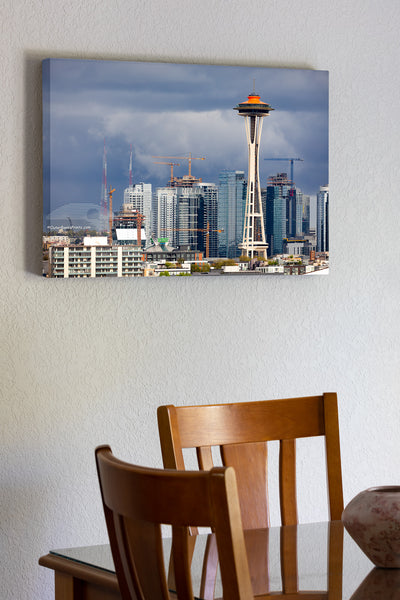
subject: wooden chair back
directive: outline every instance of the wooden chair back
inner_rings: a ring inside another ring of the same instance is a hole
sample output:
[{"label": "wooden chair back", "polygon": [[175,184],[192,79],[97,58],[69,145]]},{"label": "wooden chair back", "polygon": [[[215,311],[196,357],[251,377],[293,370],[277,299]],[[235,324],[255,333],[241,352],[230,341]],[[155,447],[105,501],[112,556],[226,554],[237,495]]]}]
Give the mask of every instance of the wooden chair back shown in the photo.
[{"label": "wooden chair back", "polygon": [[219,445],[223,464],[235,468],[244,529],[268,527],[270,523],[267,486],[268,479],[267,462],[268,455],[267,442],[279,439],[280,452],[279,463],[279,481],[281,521],[283,525],[295,525],[298,521],[296,490],[296,438],[324,436],[325,441],[330,520],[339,520],[343,509],[343,497],[341,467],[337,399],[336,393],[325,393],[319,396],[263,401],[195,406],[159,406],[158,411],[158,424],[164,467],[181,470],[185,469],[183,450],[187,448],[196,448],[198,463],[200,470],[209,470],[213,465],[212,447]]},{"label": "wooden chair back", "polygon": [[177,596],[179,600],[194,600],[190,572],[190,553],[188,549],[188,529],[189,525],[213,527],[217,543],[224,597],[234,600],[249,600],[253,598],[246,553],[234,470],[230,468],[215,468],[208,472],[194,471],[179,472],[141,467],[129,464],[114,457],[109,445],[96,448],[96,463],[109,538],[121,594],[123,600],[170,600],[163,558],[161,524],[172,525],[172,548]]}]

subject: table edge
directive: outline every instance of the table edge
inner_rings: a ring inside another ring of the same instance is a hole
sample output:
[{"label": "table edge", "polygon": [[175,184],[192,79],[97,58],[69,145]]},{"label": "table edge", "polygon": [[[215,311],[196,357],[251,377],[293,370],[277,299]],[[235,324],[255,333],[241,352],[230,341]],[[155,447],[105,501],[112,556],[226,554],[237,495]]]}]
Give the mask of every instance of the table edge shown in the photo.
[{"label": "table edge", "polygon": [[75,578],[84,580],[94,584],[99,585],[114,591],[119,591],[119,587],[116,574],[114,573],[106,572],[98,568],[51,554],[48,554],[39,558],[39,565],[50,569],[70,575]]}]

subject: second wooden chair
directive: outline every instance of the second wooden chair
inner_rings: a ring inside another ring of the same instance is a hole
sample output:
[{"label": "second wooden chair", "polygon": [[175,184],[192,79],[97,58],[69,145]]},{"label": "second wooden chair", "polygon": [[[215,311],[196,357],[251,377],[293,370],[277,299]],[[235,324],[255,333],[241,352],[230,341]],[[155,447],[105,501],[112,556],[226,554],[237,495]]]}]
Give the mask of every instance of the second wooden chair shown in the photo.
[{"label": "second wooden chair", "polygon": [[121,594],[123,600],[170,600],[163,559],[161,524],[172,524],[172,548],[177,596],[179,600],[193,600],[193,595],[190,571],[190,553],[188,549],[188,525],[213,527],[217,543],[224,597],[233,600],[253,600],[253,596],[246,553],[234,470],[230,468],[216,468],[208,472],[181,472],[141,467],[121,461],[114,456],[109,446],[101,446],[96,449],[96,462],[109,538]]},{"label": "second wooden chair", "polygon": [[337,402],[337,393],[326,393],[319,396],[303,397],[277,400],[180,407],[171,405],[158,407],[158,422],[164,467],[181,470],[185,469],[183,449],[196,447],[199,469],[207,470],[213,467],[212,446],[220,446],[222,463],[235,468],[241,507],[243,527],[247,529],[267,527],[270,523],[267,490],[268,473],[267,468],[267,441],[280,440],[279,478],[281,521],[283,525],[295,525],[298,521],[296,490],[296,438],[323,436],[325,441],[330,520],[340,520],[343,509],[343,498]]}]

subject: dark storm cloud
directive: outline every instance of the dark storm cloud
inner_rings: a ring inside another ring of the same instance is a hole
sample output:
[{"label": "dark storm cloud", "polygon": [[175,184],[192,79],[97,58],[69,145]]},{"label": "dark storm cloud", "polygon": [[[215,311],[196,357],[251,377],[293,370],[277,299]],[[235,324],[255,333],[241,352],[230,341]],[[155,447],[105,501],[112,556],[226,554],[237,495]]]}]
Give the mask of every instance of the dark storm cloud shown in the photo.
[{"label": "dark storm cloud", "polygon": [[166,63],[137,63],[131,62],[54,60],[53,65],[53,82],[56,87],[55,92],[65,97],[72,96],[74,102],[91,98],[112,110],[116,105],[130,107],[134,110],[145,110],[150,111],[191,110],[202,111],[212,109],[226,110],[234,106],[251,92],[255,80],[256,92],[264,96],[266,101],[273,105],[279,106],[279,110],[326,110],[327,90],[327,72],[320,71],[285,69],[268,69],[245,67],[190,65],[178,65]]},{"label": "dark storm cloud", "polygon": [[[169,176],[169,166],[155,165],[152,155],[170,156],[183,155],[206,156],[206,161],[193,161],[192,172],[206,181],[218,182],[218,173],[225,168],[247,171],[247,149],[243,121],[232,108],[240,102],[244,101],[255,85],[256,92],[275,109],[264,121],[261,145],[260,176],[264,186],[269,175],[290,170],[289,163],[262,161],[266,157],[301,157],[305,162],[295,162],[295,182],[304,192],[315,195],[328,181],[328,73],[323,71],[169,64],[165,63],[136,63],[120,61],[57,60],[50,61],[49,79],[44,68],[44,85],[50,93],[50,165],[45,161],[44,173],[50,172],[51,208],[72,202],[100,202],[101,193],[103,144],[106,139],[108,170],[108,180],[116,189],[115,197],[116,207],[122,202],[123,190],[128,185],[129,148],[132,143],[134,158],[133,180],[153,183],[153,187],[165,184]],[[175,160],[181,164],[174,173],[181,176],[187,172],[187,161]]]}]

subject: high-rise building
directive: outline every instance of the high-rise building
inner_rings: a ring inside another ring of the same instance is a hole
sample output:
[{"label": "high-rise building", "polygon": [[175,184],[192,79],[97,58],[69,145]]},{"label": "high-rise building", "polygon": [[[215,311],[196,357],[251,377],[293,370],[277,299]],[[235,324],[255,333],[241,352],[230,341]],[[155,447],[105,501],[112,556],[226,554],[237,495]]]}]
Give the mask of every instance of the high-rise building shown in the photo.
[{"label": "high-rise building", "polygon": [[292,185],[287,194],[286,199],[286,233],[287,237],[296,237],[296,195],[297,197],[296,190]]},{"label": "high-rise building", "polygon": [[271,256],[283,253],[283,241],[287,237],[287,221],[288,217],[287,212],[289,203],[288,201],[291,188],[291,182],[287,177],[287,173],[279,173],[275,176],[268,177],[267,188],[265,225],[266,233],[266,238],[268,245],[268,255]]},{"label": "high-rise building", "polygon": [[260,100],[260,96],[253,93],[248,96],[248,100],[237,105],[233,110],[237,110],[239,115],[245,117],[245,124],[248,147],[248,176],[243,236],[241,247],[244,254],[252,258],[258,256],[266,257],[267,246],[265,234],[259,175],[259,149],[262,127],[262,121],[265,116],[269,114],[272,109],[270,105]]},{"label": "high-rise building", "polygon": [[171,246],[176,246],[178,241],[177,236],[177,188],[169,187],[157,188],[157,227],[156,229],[158,238],[168,238],[169,242]]},{"label": "high-rise building", "polygon": [[157,237],[158,233],[158,199],[157,192],[153,192],[152,197],[151,221],[151,238],[155,241]]},{"label": "high-rise building", "polygon": [[293,187],[292,188],[289,193],[289,197],[291,197],[292,205],[292,211],[293,216],[292,227],[290,232],[288,232],[288,237],[300,237],[306,232],[303,228],[304,201],[304,195],[299,188]]},{"label": "high-rise building", "polygon": [[198,189],[190,187],[181,187],[176,188],[178,193],[177,198],[177,235],[176,237],[178,246],[189,246],[193,249],[199,249],[204,247],[204,234],[202,230],[204,229],[204,200]]},{"label": "high-rise building", "polygon": [[221,230],[218,235],[218,256],[223,257],[234,258],[238,257],[241,253],[239,246],[243,240],[243,229],[246,195],[246,183],[243,171],[236,171],[224,170],[219,175],[218,227]]},{"label": "high-rise building", "polygon": [[141,182],[137,184],[128,186],[124,191],[124,196],[123,203],[125,206],[127,211],[134,210],[144,215],[145,219],[144,222],[144,226],[146,233],[146,237],[149,239],[151,235],[152,192],[152,185]]},{"label": "high-rise building", "polygon": [[296,188],[293,182],[291,187],[287,193],[286,217],[287,229],[286,233],[288,238],[293,238],[303,236],[303,195],[300,189]]},{"label": "high-rise building", "polygon": [[317,208],[316,223],[317,243],[316,248],[317,252],[325,252],[329,251],[329,186],[321,186],[317,196]]},{"label": "high-rise building", "polygon": [[302,229],[303,235],[309,235],[310,231],[311,223],[310,218],[311,220],[311,200],[309,195],[303,194],[302,199]]},{"label": "high-rise building", "polygon": [[203,247],[198,247],[197,249],[206,253],[205,254],[206,258],[218,256],[218,236],[220,235],[218,231],[218,188],[216,184],[212,183],[196,183],[193,188],[202,198],[202,202],[199,204],[203,206],[204,213],[203,222]]},{"label": "high-rise building", "polygon": [[168,238],[169,244],[173,246],[189,246],[195,250],[208,253],[208,256],[217,256],[218,248],[218,187],[213,183],[202,183],[198,182],[189,187],[167,187],[157,188],[157,223],[156,232],[158,238]]},{"label": "high-rise building", "polygon": [[218,187],[213,183],[201,183],[197,182],[191,187],[181,187],[173,188],[177,194],[176,229],[176,234],[175,239],[178,246],[189,246],[193,249],[204,253],[208,256],[217,256],[218,248]]},{"label": "high-rise building", "polygon": [[303,235],[304,231],[303,230],[303,195],[300,189],[295,189],[296,195],[296,223],[294,237],[298,237]]}]

